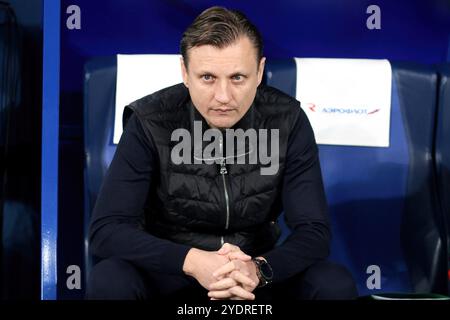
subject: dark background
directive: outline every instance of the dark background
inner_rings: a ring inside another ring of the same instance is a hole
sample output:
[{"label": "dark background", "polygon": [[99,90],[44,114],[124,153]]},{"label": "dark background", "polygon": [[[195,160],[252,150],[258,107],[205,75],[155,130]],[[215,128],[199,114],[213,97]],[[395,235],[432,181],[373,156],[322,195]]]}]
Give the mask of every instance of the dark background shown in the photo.
[{"label": "dark background", "polygon": [[[17,94],[14,98],[10,96],[10,91],[0,92],[0,95],[8,101],[8,106],[2,104],[1,123],[1,141],[0,145],[2,178],[4,185],[2,190],[1,203],[3,211],[2,224],[1,294],[4,299],[39,299],[40,293],[40,168],[42,78],[42,2],[34,0],[11,0],[6,2],[14,9],[17,22],[17,30],[14,31],[17,41],[9,61],[9,70],[13,70],[19,79]],[[1,27],[2,54],[5,50],[5,41],[7,29],[3,19]],[[6,66],[2,64],[1,75],[5,76]],[[16,59],[20,63],[12,68],[11,62]],[[8,138],[5,137],[8,130]]]}]

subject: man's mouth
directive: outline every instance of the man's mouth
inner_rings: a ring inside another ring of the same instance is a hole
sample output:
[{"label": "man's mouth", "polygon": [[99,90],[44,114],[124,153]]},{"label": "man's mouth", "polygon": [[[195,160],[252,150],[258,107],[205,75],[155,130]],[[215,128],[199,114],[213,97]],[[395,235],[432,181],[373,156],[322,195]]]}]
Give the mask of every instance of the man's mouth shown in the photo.
[{"label": "man's mouth", "polygon": [[228,108],[216,108],[212,109],[214,112],[221,113],[228,113],[235,110],[236,109]]}]

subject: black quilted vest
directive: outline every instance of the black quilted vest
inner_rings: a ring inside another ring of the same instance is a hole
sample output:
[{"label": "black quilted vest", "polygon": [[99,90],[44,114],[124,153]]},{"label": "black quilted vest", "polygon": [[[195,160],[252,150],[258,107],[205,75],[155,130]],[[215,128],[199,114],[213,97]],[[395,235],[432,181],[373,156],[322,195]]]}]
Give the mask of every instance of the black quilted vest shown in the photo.
[{"label": "black quilted vest", "polygon": [[152,179],[152,185],[145,210],[145,228],[153,235],[176,242],[207,250],[217,250],[225,242],[236,244],[245,252],[251,255],[258,255],[271,249],[278,240],[280,233],[276,220],[282,210],[281,196],[288,137],[300,111],[299,102],[274,88],[263,86],[258,87],[254,102],[246,114],[233,128],[253,129],[279,129],[279,169],[276,175],[260,175],[261,164],[228,164],[221,175],[221,164],[174,164],[171,160],[171,149],[177,142],[171,142],[171,135],[174,129],[185,128],[193,134],[193,120],[202,121],[204,131],[208,128],[205,121],[191,103],[188,91],[182,83],[162,90],[138,100],[126,107],[124,113],[124,125],[133,111],[137,115],[147,136],[157,148],[159,171]]}]

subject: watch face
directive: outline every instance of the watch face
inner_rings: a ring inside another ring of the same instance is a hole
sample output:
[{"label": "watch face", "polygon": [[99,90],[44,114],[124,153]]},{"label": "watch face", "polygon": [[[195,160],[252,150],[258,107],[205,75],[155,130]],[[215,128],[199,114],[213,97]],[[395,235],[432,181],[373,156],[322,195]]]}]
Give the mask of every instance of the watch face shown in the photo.
[{"label": "watch face", "polygon": [[271,280],[273,276],[273,272],[272,269],[268,263],[264,261],[261,261],[260,267],[260,271],[262,275],[265,279],[270,281]]}]

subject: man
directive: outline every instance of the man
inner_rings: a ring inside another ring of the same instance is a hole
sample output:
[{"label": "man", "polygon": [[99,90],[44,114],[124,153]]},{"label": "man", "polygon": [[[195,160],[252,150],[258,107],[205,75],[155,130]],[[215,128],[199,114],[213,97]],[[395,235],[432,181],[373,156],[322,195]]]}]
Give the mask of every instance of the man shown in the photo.
[{"label": "man", "polygon": [[[317,148],[309,122],[298,101],[273,88],[261,86],[265,62],[261,37],[255,26],[241,13],[214,6],[200,14],[184,34],[181,43],[181,66],[184,83],[165,89],[136,101],[126,108],[124,116],[125,129],[97,200],[90,227],[90,251],[102,260],[93,268],[89,279],[87,297],[91,299],[144,299],[167,298],[242,299],[247,300],[273,298],[310,299],[349,299],[357,296],[354,282],[345,268],[325,261],[329,251],[330,232]],[[282,210],[292,234],[281,244],[276,245],[280,234],[276,221]],[[230,130],[244,134],[238,142],[242,152],[233,149],[235,136],[229,135]],[[264,161],[271,153],[271,170]],[[198,133],[206,130],[202,140],[198,142]],[[192,133],[195,141],[183,140]]]}]

